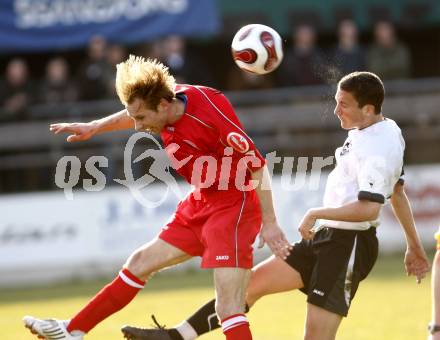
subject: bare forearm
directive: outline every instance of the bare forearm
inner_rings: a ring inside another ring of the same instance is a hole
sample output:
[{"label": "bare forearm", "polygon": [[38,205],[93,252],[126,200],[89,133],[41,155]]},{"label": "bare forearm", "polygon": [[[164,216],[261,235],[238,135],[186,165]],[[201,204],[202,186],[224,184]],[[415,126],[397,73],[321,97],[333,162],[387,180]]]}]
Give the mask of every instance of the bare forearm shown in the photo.
[{"label": "bare forearm", "polygon": [[134,128],[134,120],[127,115],[127,111],[125,109],[106,117],[89,122],[94,125],[96,129],[96,134],[99,134],[112,131],[131,129]]},{"label": "bare forearm", "polygon": [[356,201],[336,208],[326,207],[314,208],[310,210],[310,213],[314,218],[347,222],[361,222],[374,220],[377,218],[380,208],[380,204],[378,203],[367,201]]},{"label": "bare forearm", "polygon": [[410,204],[408,198],[402,188],[398,189],[400,190],[395,190],[391,198],[391,203],[394,215],[398,220],[404,231],[408,246],[417,246],[421,244],[416,228]]},{"label": "bare forearm", "polygon": [[260,232],[260,241],[258,247],[261,248],[266,242],[275,255],[281,258],[286,259],[289,254],[292,247],[287,240],[282,230],[278,224],[275,213],[273,204],[272,193],[270,182],[270,177],[266,164],[264,167],[252,173],[252,180],[257,181],[257,184],[255,188],[257,195],[259,199],[262,213],[262,224]]},{"label": "bare forearm", "polygon": [[271,187],[270,182],[270,176],[266,166],[252,173],[252,179],[258,181],[258,184],[255,189],[259,199],[262,212],[262,218],[264,223],[276,222],[276,217],[273,204],[273,200]]}]

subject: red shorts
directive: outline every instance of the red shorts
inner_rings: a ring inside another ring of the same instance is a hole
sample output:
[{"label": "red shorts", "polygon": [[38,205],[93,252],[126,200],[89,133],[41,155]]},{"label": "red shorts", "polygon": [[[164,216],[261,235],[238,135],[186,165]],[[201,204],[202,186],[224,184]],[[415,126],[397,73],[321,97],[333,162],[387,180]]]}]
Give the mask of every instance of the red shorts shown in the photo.
[{"label": "red shorts", "polygon": [[159,235],[161,239],[191,255],[202,257],[202,268],[234,267],[245,268],[253,268],[253,244],[261,226],[261,211],[258,197],[255,191],[242,192],[238,191],[216,191],[201,194],[201,199],[197,200],[192,192],[179,203],[175,213]]}]

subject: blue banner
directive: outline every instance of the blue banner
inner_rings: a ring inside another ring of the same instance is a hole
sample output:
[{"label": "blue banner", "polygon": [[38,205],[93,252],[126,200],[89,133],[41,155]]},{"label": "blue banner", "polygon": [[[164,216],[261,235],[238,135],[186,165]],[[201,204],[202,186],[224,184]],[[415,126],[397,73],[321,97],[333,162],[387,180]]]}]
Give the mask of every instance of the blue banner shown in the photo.
[{"label": "blue banner", "polygon": [[218,32],[220,25],[219,15],[216,0],[210,0],[0,0],[0,53],[24,52],[73,48],[85,46],[92,35],[101,35],[113,42],[130,44],[146,41],[169,34],[177,34],[185,36],[194,36],[214,34]]}]

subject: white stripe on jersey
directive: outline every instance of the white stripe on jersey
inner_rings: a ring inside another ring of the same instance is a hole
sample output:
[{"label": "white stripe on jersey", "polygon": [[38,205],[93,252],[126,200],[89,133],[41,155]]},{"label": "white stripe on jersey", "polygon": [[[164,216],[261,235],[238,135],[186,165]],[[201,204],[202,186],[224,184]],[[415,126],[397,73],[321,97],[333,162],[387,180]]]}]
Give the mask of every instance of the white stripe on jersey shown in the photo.
[{"label": "white stripe on jersey", "polygon": [[188,116],[197,121],[203,125],[211,129],[213,129],[213,127],[212,127],[198,118],[186,112],[184,114]]},{"label": "white stripe on jersey", "polygon": [[220,113],[220,115],[236,128],[242,133],[250,140],[252,141],[252,139],[237,125],[226,116],[210,99],[198,86],[192,86],[196,89],[203,95],[216,110],[216,111]]},{"label": "white stripe on jersey", "polygon": [[235,230],[235,251],[236,267],[238,267],[239,266],[238,261],[238,228],[241,218],[246,200],[246,193],[247,192],[243,191],[243,199],[240,211],[236,225]]}]

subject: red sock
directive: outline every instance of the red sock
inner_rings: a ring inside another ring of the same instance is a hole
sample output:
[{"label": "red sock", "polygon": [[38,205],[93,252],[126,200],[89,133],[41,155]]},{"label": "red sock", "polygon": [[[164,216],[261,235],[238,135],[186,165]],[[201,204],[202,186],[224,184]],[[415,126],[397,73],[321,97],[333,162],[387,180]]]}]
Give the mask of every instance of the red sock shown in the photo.
[{"label": "red sock", "polygon": [[227,340],[252,340],[252,335],[249,326],[249,322],[244,314],[236,314],[228,317],[221,321],[223,333],[225,334]]},{"label": "red sock", "polygon": [[100,322],[124,307],[136,296],[139,290],[143,288],[145,283],[132,274],[125,268],[120,271],[118,276],[111,283],[107,285],[91,299],[86,306],[72,318],[67,328],[69,332],[77,330],[87,333]]}]

